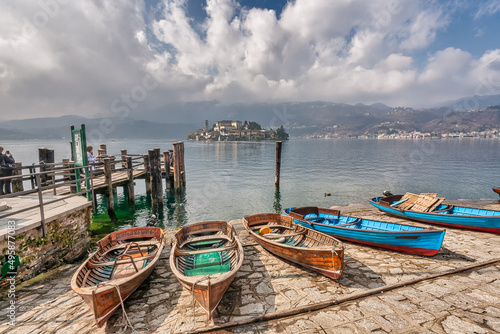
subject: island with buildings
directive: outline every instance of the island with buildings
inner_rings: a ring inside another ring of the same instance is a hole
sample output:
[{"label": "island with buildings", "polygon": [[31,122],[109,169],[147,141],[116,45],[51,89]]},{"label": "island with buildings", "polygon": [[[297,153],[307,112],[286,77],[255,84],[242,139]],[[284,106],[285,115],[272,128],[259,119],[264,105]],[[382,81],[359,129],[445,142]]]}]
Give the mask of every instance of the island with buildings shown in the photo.
[{"label": "island with buildings", "polygon": [[250,122],[246,121],[242,122],[238,120],[226,120],[218,121],[210,127],[208,120],[205,120],[204,127],[196,132],[191,131],[187,138],[188,140],[205,141],[241,141],[264,140],[287,140],[289,136],[282,125],[275,130],[273,129],[265,129],[258,123],[251,121]]}]

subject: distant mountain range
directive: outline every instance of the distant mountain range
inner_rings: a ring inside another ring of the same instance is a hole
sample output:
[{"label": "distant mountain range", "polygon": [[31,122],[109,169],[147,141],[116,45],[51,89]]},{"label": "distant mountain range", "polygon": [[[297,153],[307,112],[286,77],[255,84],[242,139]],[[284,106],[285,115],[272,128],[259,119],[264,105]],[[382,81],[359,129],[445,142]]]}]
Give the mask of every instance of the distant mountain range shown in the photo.
[{"label": "distant mountain range", "polygon": [[141,138],[146,139],[150,138],[173,139],[184,139],[193,126],[185,124],[164,124],[129,118],[122,119],[118,118],[87,118],[70,115],[52,118],[37,118],[21,120],[4,121],[0,125],[0,140],[39,139],[69,139],[71,136],[70,129],[70,125],[74,125],[78,129],[83,122],[86,126],[87,136],[102,137],[110,139],[137,139]]},{"label": "distant mountain range", "polygon": [[[394,108],[381,103],[369,105],[361,104],[353,105],[318,101],[314,102],[295,102],[275,104],[266,103],[222,105],[216,101],[196,102],[181,104],[170,104],[158,109],[132,115],[128,118],[87,118],[76,116],[65,116],[54,118],[41,118],[5,121],[0,124],[0,140],[15,139],[54,139],[70,137],[70,125],[78,126],[84,122],[87,127],[87,133],[102,134],[107,138],[116,139],[156,138],[167,139],[185,139],[190,131],[203,128],[205,119],[209,121],[210,126],[219,120],[229,120],[254,121],[266,128],[276,128],[282,125],[291,136],[303,136],[312,134],[335,133],[341,136],[386,133],[402,131],[419,131],[437,133],[464,131],[475,131],[483,129],[500,129],[500,109],[487,109],[487,106],[500,105],[500,94],[489,96],[474,96],[450,102],[435,108],[417,109],[400,107]],[[471,111],[471,109],[480,109],[483,111]]]}]

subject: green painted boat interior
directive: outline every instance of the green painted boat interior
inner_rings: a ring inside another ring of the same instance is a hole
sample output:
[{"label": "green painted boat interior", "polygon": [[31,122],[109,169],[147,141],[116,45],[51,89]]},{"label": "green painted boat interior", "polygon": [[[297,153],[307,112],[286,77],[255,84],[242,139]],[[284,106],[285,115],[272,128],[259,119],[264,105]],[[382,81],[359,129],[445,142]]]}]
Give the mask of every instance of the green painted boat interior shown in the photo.
[{"label": "green painted boat interior", "polygon": [[[213,275],[215,274],[229,272],[231,269],[229,254],[225,251],[216,251],[200,254],[184,256],[187,264],[187,267],[184,274],[190,277],[204,275]],[[219,241],[208,240],[195,243],[189,245],[191,249],[196,247],[199,250],[207,249],[217,247],[222,247],[225,245]]]}]

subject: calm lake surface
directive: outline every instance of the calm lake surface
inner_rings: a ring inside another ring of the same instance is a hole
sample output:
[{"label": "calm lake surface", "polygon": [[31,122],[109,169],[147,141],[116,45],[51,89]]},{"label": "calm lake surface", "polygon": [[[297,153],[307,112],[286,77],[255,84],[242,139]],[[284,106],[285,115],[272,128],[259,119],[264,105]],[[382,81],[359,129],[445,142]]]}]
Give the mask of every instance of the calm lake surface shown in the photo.
[{"label": "calm lake surface", "polygon": [[[273,212],[286,207],[311,205],[325,207],[355,203],[363,203],[387,190],[395,194],[410,192],[435,192],[449,200],[466,199],[499,198],[490,188],[500,185],[499,152],[500,140],[459,138],[453,139],[400,140],[344,139],[321,140],[307,139],[292,139],[283,143],[280,192],[276,194],[274,188],[275,142],[185,142],[185,158],[187,185],[185,193],[180,196],[165,196],[165,209],[160,225],[164,227],[173,227],[204,220],[230,220],[261,212]],[[147,218],[151,213],[149,200],[145,195],[144,180],[136,180],[136,211],[130,212],[120,187],[118,191],[117,206],[118,222],[110,222],[106,212],[104,199],[99,199],[99,209],[91,229],[97,234],[104,234],[114,230],[135,226],[144,226]],[[56,161],[70,157],[70,146],[67,140],[55,141],[8,141],[0,144],[24,164],[36,162],[38,157],[38,147],[46,146],[55,150]],[[129,153],[145,154],[149,148],[160,147],[161,151],[171,149],[174,140],[154,140],[106,142],[109,153],[119,155],[120,149],[127,149]],[[325,198],[325,192],[332,195]]]}]

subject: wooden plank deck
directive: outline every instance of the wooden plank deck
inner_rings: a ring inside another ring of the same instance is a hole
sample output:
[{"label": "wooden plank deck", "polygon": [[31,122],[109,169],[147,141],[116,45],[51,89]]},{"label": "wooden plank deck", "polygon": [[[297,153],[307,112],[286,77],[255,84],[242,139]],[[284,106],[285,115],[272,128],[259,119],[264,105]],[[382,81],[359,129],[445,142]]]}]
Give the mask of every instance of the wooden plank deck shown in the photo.
[{"label": "wooden plank deck", "polygon": [[[111,176],[113,186],[117,186],[125,184],[128,180],[127,171],[122,169],[121,171],[112,172],[112,178]],[[94,191],[98,193],[102,192],[106,189],[107,185],[105,183],[105,177],[103,174],[93,178],[93,183]],[[57,195],[65,195],[70,194],[70,186],[62,186],[57,188]],[[140,178],[145,176],[146,172],[144,169],[133,169],[133,178],[135,179]],[[54,190],[51,189],[43,191],[43,195],[53,195],[53,191]],[[82,190],[86,189],[85,188],[85,184],[86,183],[82,182]]]}]

